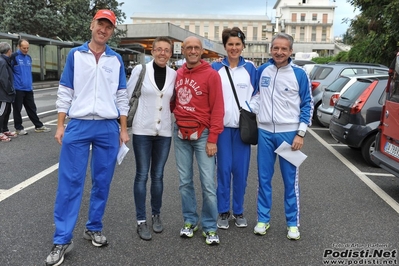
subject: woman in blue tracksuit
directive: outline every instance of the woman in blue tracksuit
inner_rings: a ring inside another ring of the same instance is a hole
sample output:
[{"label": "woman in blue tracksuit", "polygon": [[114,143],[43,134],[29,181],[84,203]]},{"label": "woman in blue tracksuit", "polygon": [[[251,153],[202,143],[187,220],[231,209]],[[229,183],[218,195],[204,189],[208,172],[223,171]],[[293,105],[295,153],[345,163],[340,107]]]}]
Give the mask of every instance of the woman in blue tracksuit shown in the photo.
[{"label": "woman in blue tracksuit", "polygon": [[[272,201],[272,189],[271,185],[276,157],[275,151],[284,141],[290,144],[293,150],[300,150],[303,146],[304,138],[308,125],[310,127],[313,110],[313,102],[310,84],[307,74],[302,68],[291,64],[291,56],[293,49],[293,39],[289,34],[279,33],[273,37],[270,50],[273,58],[258,68],[257,77],[260,92],[252,98],[250,105],[258,116],[259,137],[258,142],[258,179],[259,183],[258,194],[258,222],[254,229],[254,234],[265,235],[270,225],[270,212]],[[299,197],[298,168],[280,156],[279,161],[285,189],[284,197],[287,231],[287,238],[295,240],[300,239],[299,226]]]},{"label": "woman in blue tracksuit", "polygon": [[247,183],[251,150],[251,145],[243,142],[240,137],[239,124],[239,110],[227,72],[229,71],[236,91],[240,106],[249,111],[249,102],[256,89],[256,68],[252,62],[245,61],[241,55],[242,52],[245,47],[245,34],[237,27],[224,29],[222,35],[222,39],[227,55],[222,61],[213,63],[212,67],[217,70],[221,78],[222,84],[225,111],[224,122],[224,130],[219,136],[217,144],[218,148],[217,159],[217,179],[218,185],[217,189],[218,209],[219,215],[217,224],[218,228],[225,229],[229,228],[229,221],[231,217],[230,208],[230,199],[231,183],[233,188],[232,218],[234,219],[236,227],[247,227],[247,221],[243,214],[244,210],[243,208],[245,191]]}]

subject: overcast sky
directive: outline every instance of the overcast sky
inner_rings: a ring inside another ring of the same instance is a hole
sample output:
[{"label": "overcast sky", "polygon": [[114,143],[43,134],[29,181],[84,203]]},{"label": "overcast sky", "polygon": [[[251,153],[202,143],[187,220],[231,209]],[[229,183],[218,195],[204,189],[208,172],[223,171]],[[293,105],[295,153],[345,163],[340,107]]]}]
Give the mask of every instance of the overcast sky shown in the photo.
[{"label": "overcast sky", "polygon": [[[130,18],[135,12],[144,13],[159,13],[172,14],[176,13],[183,14],[225,14],[248,15],[266,15],[274,21],[275,13],[273,9],[276,0],[190,0],[118,0],[118,2],[124,2],[122,9],[126,16],[125,23],[132,23]],[[341,23],[343,18],[353,18],[354,14],[354,8],[344,0],[336,0],[336,3],[330,2],[336,5],[334,23],[334,36],[339,36],[344,34],[349,25]]]}]

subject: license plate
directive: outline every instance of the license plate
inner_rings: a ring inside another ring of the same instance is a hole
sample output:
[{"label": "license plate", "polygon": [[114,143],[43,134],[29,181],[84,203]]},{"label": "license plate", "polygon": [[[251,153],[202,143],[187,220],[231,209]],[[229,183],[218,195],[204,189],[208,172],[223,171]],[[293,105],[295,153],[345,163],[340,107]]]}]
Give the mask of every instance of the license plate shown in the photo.
[{"label": "license plate", "polygon": [[337,109],[334,109],[333,113],[333,117],[338,118],[340,117],[341,111]]},{"label": "license plate", "polygon": [[394,157],[399,158],[399,147],[391,143],[387,142],[385,145],[384,149],[385,153],[386,153]]}]

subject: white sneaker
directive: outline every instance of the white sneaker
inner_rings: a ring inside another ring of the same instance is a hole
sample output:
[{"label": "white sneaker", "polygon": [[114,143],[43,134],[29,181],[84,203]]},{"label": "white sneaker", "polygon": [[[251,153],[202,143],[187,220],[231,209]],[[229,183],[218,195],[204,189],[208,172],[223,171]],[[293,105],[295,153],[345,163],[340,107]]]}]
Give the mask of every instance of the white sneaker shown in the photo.
[{"label": "white sneaker", "polygon": [[265,235],[267,230],[268,228],[269,230],[270,224],[268,223],[258,222],[254,229],[254,234],[261,235]]},{"label": "white sneaker", "polygon": [[35,128],[35,132],[39,133],[44,132],[50,132],[51,130],[51,128],[48,128],[44,126],[43,126],[39,128]]},{"label": "white sneaker", "polygon": [[26,135],[29,133],[25,130],[23,129],[21,130],[16,130],[16,134],[19,135]]},{"label": "white sneaker", "polygon": [[287,227],[288,232],[287,234],[287,238],[291,240],[299,240],[300,238],[300,234],[299,230],[297,226],[290,226],[292,227]]}]

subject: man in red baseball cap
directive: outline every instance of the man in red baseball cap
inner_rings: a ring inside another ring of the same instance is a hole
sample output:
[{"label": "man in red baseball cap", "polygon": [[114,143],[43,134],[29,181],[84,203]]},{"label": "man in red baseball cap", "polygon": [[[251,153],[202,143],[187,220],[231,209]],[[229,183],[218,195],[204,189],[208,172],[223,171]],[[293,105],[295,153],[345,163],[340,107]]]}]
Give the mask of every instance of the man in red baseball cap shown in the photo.
[{"label": "man in red baseball cap", "polygon": [[106,9],[100,9],[96,14],[93,19],[95,20],[102,19],[108,19],[115,27],[116,23],[116,17],[113,11]]},{"label": "man in red baseball cap", "polygon": [[[90,241],[95,247],[106,246],[109,242],[102,232],[103,226],[102,220],[108,198],[112,178],[114,173],[118,152],[121,145],[129,141],[126,119],[129,108],[129,101],[126,90],[126,77],[122,57],[106,44],[114,32],[116,20],[115,14],[109,10],[99,10],[94,17],[90,24],[91,40],[77,47],[72,48],[67,57],[64,69],[59,84],[56,105],[58,113],[57,130],[55,134],[55,139],[61,146],[58,174],[58,187],[55,200],[54,215],[55,232],[53,238],[53,246],[46,260],[46,266],[59,266],[64,260],[64,255],[73,249],[73,232],[77,221],[82,198],[90,152],[92,160],[90,165],[92,185],[90,197],[88,220],[83,231],[83,238]],[[65,127],[67,112],[69,119],[68,126]],[[85,264],[81,262],[70,262],[75,265]],[[120,127],[116,119],[120,118]]]}]

